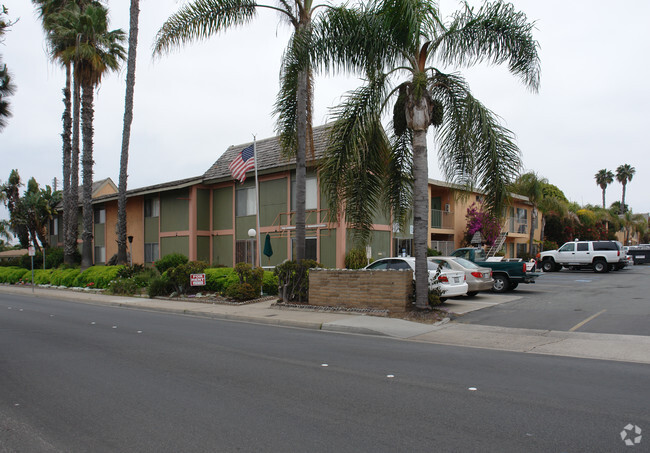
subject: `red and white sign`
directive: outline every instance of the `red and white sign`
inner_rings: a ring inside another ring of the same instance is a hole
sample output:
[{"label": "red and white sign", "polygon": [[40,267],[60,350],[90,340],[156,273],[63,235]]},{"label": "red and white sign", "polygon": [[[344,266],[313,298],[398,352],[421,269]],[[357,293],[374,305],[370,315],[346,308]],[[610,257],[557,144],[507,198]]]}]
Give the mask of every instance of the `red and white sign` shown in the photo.
[{"label": "red and white sign", "polygon": [[29,246],[28,249],[28,256],[35,256],[35,247],[33,246]]},{"label": "red and white sign", "polygon": [[190,285],[193,286],[204,286],[206,285],[205,278],[205,274],[203,273],[201,274],[190,274]]}]

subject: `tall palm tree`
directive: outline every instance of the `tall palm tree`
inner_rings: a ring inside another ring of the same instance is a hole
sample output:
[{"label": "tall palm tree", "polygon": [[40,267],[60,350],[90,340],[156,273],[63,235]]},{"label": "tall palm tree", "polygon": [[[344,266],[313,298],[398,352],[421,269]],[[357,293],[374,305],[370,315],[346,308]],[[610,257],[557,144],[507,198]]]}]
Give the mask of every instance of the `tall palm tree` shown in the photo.
[{"label": "tall palm tree", "polygon": [[[10,74],[6,66],[2,64],[2,58],[0,54],[0,132],[6,125],[8,120],[12,115],[7,98],[15,93],[15,85],[12,83]],[[12,24],[6,17],[8,11],[2,4],[0,7],[0,42],[2,42],[4,33],[7,31]]]},{"label": "tall palm tree", "polygon": [[543,190],[548,181],[547,179],[539,176],[534,172],[531,171],[523,174],[518,177],[513,184],[511,189],[514,193],[526,196],[532,205],[531,216],[531,225],[529,235],[529,254],[533,256],[533,250],[534,234],[537,222],[539,216],[540,206],[544,198],[544,194]]},{"label": "tall palm tree", "polygon": [[252,22],[261,8],[279,12],[282,18],[292,26],[294,31],[284,55],[280,82],[281,86],[275,107],[275,112],[278,117],[277,129],[280,135],[282,147],[286,155],[296,155],[296,255],[299,262],[305,255],[306,154],[308,149],[312,149],[312,86],[313,82],[311,64],[307,51],[312,31],[312,25],[317,9],[323,5],[315,5],[313,0],[295,0],[291,1],[279,0],[277,6],[259,3],[249,0],[194,0],[169,17],[158,32],[154,46],[154,54],[166,53],[173,48],[193,41],[203,39],[234,27]]},{"label": "tall palm tree", "polygon": [[[401,219],[411,194],[413,199],[416,290],[416,307],[426,308],[428,283],[427,261],[428,175],[426,135],[431,124],[436,128],[441,166],[448,180],[470,187],[476,184],[486,195],[486,205],[499,216],[508,201],[508,188],[521,166],[520,155],[511,132],[499,124],[495,115],[472,96],[467,84],[460,74],[442,72],[445,66],[464,67],[483,62],[495,64],[507,63],[510,71],[521,78],[525,85],[536,92],[539,82],[538,44],[532,37],[533,24],[511,5],[499,2],[486,4],[477,11],[466,5],[446,23],[441,20],[437,4],[431,0],[375,0],[361,10],[353,11],[342,7],[328,12],[327,29],[316,39],[320,60],[333,62],[336,67],[363,69],[367,83],[350,94],[345,102],[335,112],[328,158],[322,169],[331,210],[336,212],[344,200],[347,220],[354,226],[367,230],[372,213],[383,193],[387,193],[397,219]],[[393,133],[388,138],[381,127],[381,115],[393,104]],[[382,191],[382,180],[391,182],[386,191]]]},{"label": "tall palm tree", "polygon": [[[93,141],[94,91],[101,81],[104,74],[111,70],[118,70],[120,61],[125,59],[125,50],[121,43],[125,40],[125,33],[121,30],[108,31],[108,10],[100,4],[92,3],[82,10],[74,4],[60,13],[71,18],[70,22],[76,24],[76,32],[77,38],[74,44],[66,48],[62,53],[74,60],[74,77],[78,81],[82,92],[81,99],[82,134],[83,198],[82,215],[83,219],[82,248],[82,268],[86,268],[92,265],[92,229],[93,225],[92,198],[93,166]],[[78,16],[78,20],[72,20]]]},{"label": "tall palm tree", "polygon": [[118,190],[118,207],[117,240],[118,247],[117,258],[117,264],[127,264],[127,238],[126,193],[127,189],[129,146],[130,140],[131,126],[133,119],[133,108],[137,45],[139,13],[139,0],[131,0],[130,9],[130,22],[128,48],[127,69],[125,103],[124,119]]},{"label": "tall palm tree", "polygon": [[597,185],[599,185],[602,190],[602,205],[603,209],[606,209],[606,200],[605,195],[607,186],[613,182],[614,178],[614,174],[610,171],[606,169],[601,169],[594,176],[596,180]]},{"label": "tall palm tree", "polygon": [[633,167],[628,164],[624,164],[619,166],[616,170],[616,178],[622,185],[622,197],[620,209],[620,214],[623,214],[625,211],[625,203],[626,187],[627,183],[631,181],[636,171],[634,167]]}]

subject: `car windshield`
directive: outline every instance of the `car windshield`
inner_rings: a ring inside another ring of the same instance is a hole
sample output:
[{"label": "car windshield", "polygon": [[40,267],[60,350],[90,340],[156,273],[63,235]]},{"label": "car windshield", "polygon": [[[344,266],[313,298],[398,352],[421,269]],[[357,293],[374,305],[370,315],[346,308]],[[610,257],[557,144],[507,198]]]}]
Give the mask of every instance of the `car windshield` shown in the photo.
[{"label": "car windshield", "polygon": [[457,257],[458,258],[454,258],[454,261],[466,268],[475,269],[479,267],[474,263],[468,260],[463,258]]}]

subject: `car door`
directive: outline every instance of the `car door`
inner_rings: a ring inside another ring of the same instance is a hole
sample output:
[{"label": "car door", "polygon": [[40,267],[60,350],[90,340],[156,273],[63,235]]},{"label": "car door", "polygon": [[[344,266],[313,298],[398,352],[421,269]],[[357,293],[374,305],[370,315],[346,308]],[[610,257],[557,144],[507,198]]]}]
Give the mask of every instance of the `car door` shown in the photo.
[{"label": "car door", "polygon": [[575,252],[576,244],[572,242],[570,243],[565,243],[558,251],[558,262],[564,265],[577,264],[575,260]]},{"label": "car door", "polygon": [[580,264],[590,264],[592,261],[592,254],[589,246],[589,242],[576,242],[575,258],[576,262]]}]

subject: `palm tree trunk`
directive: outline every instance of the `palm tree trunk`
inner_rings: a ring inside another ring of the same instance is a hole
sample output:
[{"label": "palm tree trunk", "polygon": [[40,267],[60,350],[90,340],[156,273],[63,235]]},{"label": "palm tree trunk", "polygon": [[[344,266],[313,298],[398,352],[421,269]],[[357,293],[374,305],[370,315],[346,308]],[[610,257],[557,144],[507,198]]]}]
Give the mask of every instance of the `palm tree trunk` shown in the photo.
[{"label": "palm tree trunk", "polygon": [[603,209],[606,209],[606,204],[605,189],[603,189],[602,192],[602,199]]},{"label": "palm tree trunk", "polygon": [[305,235],[306,207],[306,156],[307,134],[307,98],[309,78],[308,77],[308,69],[303,69],[298,76],[297,105],[297,115],[296,119],[297,135],[296,166],[296,258],[298,262],[305,258],[306,234]]},{"label": "palm tree trunk", "polygon": [[529,255],[533,256],[533,250],[534,234],[536,222],[538,214],[537,210],[534,206],[531,212],[531,224],[529,238]]},{"label": "palm tree trunk", "polygon": [[117,236],[118,251],[117,254],[117,264],[127,264],[127,247],[126,236],[127,232],[126,205],[127,200],[126,195],[127,188],[129,147],[132,119],[133,121],[133,108],[135,77],[137,43],[139,11],[139,0],[131,0],[130,15],[129,47],[128,52],[125,107],[123,133],[120,166],[119,184],[118,189],[118,213]]},{"label": "palm tree trunk", "polygon": [[82,98],[82,114],[83,118],[82,127],[83,153],[82,159],[83,177],[83,214],[82,253],[81,270],[85,269],[93,265],[93,221],[92,198],[93,168],[93,120],[94,112],[93,108],[94,88],[91,84],[84,84]]},{"label": "palm tree trunk", "polygon": [[427,157],[426,130],[413,130],[413,170],[414,182],[413,195],[414,229],[413,233],[414,241],[415,270],[416,286],[416,307],[424,309],[428,307],[428,288],[427,240],[428,230],[427,224],[428,214],[428,168]]},{"label": "palm tree trunk", "polygon": [[63,129],[62,135],[63,147],[63,197],[62,201],[63,205],[63,222],[62,227],[63,231],[64,253],[64,262],[68,264],[72,264],[74,251],[70,246],[68,239],[69,235],[70,221],[71,212],[69,209],[71,192],[70,187],[72,148],[71,140],[72,138],[72,101],[71,84],[72,76],[71,65],[69,62],[66,66],[66,83],[63,92],[64,96]]},{"label": "palm tree trunk", "polygon": [[65,208],[69,213],[68,220],[69,224],[68,229],[68,237],[65,239],[71,252],[65,264],[74,265],[74,255],[78,247],[78,229],[79,223],[78,219],[79,189],[79,167],[80,145],[80,120],[81,88],[80,83],[77,77],[73,75],[73,118],[72,141],[72,149],[70,175],[70,190],[69,205]]},{"label": "palm tree trunk", "polygon": [[620,214],[624,214],[626,212],[625,205],[626,185],[625,181],[622,185],[622,199],[620,208],[619,212]]}]

